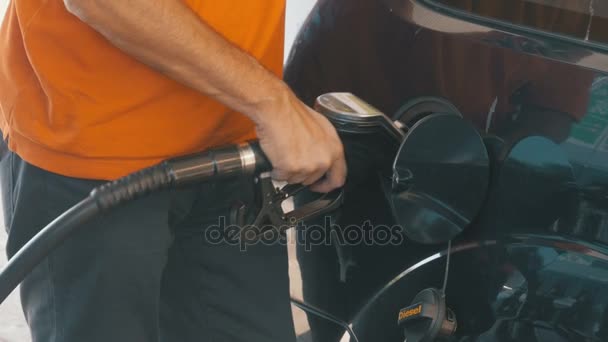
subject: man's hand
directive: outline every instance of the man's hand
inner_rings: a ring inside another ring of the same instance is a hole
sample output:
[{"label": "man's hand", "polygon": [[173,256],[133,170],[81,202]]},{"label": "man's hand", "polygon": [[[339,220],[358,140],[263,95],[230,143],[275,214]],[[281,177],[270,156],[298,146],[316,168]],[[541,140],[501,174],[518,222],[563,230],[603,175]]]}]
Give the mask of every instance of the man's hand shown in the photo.
[{"label": "man's hand", "polygon": [[344,184],[346,169],[341,144],[332,125],[323,117],[301,103],[282,81],[262,66],[251,56],[229,42],[201,19],[181,1],[171,0],[123,0],[119,1],[97,0],[63,0],[69,11],[96,30],[118,48],[161,73],[214,99],[252,119],[257,125],[262,147],[275,168],[274,175],[277,179],[296,183],[313,184],[325,174],[325,179],[313,186],[313,190],[326,192]]},{"label": "man's hand", "polygon": [[298,100],[290,91],[286,91],[284,99],[279,105],[269,109],[267,114],[258,116],[268,120],[258,121],[257,131],[260,142],[262,148],[273,165],[273,179],[293,183],[300,183],[306,185],[312,185],[311,190],[319,192],[328,192],[343,185],[346,177],[346,166],[342,144],[335,129],[325,117],[311,109]]}]

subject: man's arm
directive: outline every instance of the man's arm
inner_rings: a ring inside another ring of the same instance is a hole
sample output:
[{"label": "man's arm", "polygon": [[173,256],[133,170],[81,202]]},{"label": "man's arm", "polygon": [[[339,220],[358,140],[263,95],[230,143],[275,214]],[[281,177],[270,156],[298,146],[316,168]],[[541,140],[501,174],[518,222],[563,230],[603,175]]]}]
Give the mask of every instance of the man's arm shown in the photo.
[{"label": "man's arm", "polygon": [[123,0],[119,1],[97,0],[64,0],[67,9],[104,36],[114,45],[135,58],[171,78],[215,99],[229,107],[250,117],[256,124],[261,145],[273,164],[275,178],[293,183],[313,184],[325,174],[326,178],[313,186],[316,191],[328,191],[345,183],[346,168],[341,144],[335,130],[327,120],[300,102],[284,83],[261,65],[252,57],[229,42],[204,22],[181,1],[173,0]]}]

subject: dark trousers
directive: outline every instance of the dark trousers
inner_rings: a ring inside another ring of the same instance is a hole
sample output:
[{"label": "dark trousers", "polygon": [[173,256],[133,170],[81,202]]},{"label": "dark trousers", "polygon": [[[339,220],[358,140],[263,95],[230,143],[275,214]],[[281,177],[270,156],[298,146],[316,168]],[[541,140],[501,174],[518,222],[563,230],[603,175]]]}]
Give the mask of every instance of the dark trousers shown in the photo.
[{"label": "dark trousers", "polygon": [[[287,249],[283,244],[248,246],[247,251],[234,244],[211,242],[205,236],[205,231],[213,225],[217,225],[220,217],[230,218],[230,210],[237,203],[249,203],[253,196],[253,183],[249,178],[229,183],[206,184],[193,188],[155,194],[120,207],[87,224],[41,263],[21,285],[21,300],[34,342],[127,342],[272,341],[285,342],[296,341],[290,308]],[[101,182],[70,178],[47,172],[23,161],[16,154],[8,152],[0,162],[0,172],[5,219],[8,235],[7,252],[10,258],[29,239],[57,216],[82,199]]]}]

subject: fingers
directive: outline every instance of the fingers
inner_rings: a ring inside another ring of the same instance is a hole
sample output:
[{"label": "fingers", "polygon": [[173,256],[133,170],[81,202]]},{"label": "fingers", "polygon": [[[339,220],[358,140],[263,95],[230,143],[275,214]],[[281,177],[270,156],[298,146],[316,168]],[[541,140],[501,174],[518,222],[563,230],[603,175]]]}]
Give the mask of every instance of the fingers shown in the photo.
[{"label": "fingers", "polygon": [[[339,154],[333,163],[321,161],[316,161],[316,167],[311,168],[310,164],[305,167],[301,167],[293,168],[291,172],[277,169],[273,170],[272,179],[279,181],[285,181],[291,184],[302,184],[306,186],[311,186],[312,191],[326,193],[343,186],[346,178],[346,164],[343,155]],[[310,162],[312,165],[315,161]]]},{"label": "fingers", "polygon": [[306,185],[304,186],[309,186],[320,180],[327,172],[326,168],[322,169],[320,169],[313,173],[308,176],[301,184]]},{"label": "fingers", "polygon": [[[274,169],[271,174],[272,179],[278,181],[284,181],[290,184],[301,184],[308,185],[313,183],[321,177],[325,173],[327,168],[314,167],[314,165],[309,165],[314,162],[312,161],[307,165],[300,166],[294,165],[289,167],[277,168]],[[315,179],[312,175],[317,175]],[[314,180],[310,179],[314,178]]]},{"label": "fingers", "polygon": [[[308,186],[318,181],[331,169],[332,163],[332,158],[329,154],[324,157],[317,160],[316,166],[314,169],[307,173],[306,177],[301,184]],[[338,159],[334,157],[333,159]]]},{"label": "fingers", "polygon": [[277,181],[285,181],[290,184],[302,184],[310,187],[312,191],[323,193],[326,193],[343,186],[346,178],[347,171],[346,164],[343,158],[339,158],[330,166],[329,170],[325,167],[321,167],[314,171],[304,171],[301,169],[296,173],[290,173],[276,169],[271,174],[273,179]]},{"label": "fingers", "polygon": [[307,175],[306,173],[302,173],[300,172],[289,178],[287,181],[290,184],[303,184],[305,181],[307,177]]},{"label": "fingers", "polygon": [[274,180],[287,182],[291,184],[299,183],[308,186],[312,185],[314,191],[328,192],[343,185],[346,177],[346,164],[344,160],[343,147],[335,129],[326,118],[298,101],[296,101],[288,116],[289,120],[274,120],[268,121],[258,127],[258,135],[262,149],[266,154],[274,167],[271,175]]},{"label": "fingers", "polygon": [[284,179],[280,179],[273,177],[274,180],[283,180],[290,184],[302,184],[307,186],[312,184],[319,180],[327,172],[327,168],[319,168],[315,171],[298,170],[299,172],[293,174],[287,177],[281,177]]},{"label": "fingers", "polygon": [[324,178],[310,186],[310,190],[315,192],[326,193],[343,186],[345,182],[347,173],[347,169],[345,161],[342,157],[333,164],[331,169],[326,173]]},{"label": "fingers", "polygon": [[295,161],[292,160],[292,163],[285,163],[274,169],[271,175],[274,180],[281,181],[285,181],[290,184],[302,184],[308,186],[318,181],[332,167],[331,156],[327,154],[325,147],[321,152],[306,156],[301,156]]}]

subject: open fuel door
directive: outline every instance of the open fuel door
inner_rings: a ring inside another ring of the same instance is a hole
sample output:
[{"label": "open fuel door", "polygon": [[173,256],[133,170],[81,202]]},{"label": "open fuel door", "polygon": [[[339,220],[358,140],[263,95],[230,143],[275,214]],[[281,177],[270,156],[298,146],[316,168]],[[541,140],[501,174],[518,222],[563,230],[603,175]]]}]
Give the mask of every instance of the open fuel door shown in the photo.
[{"label": "open fuel door", "polygon": [[329,93],[319,97],[316,102],[315,109],[326,116],[341,133],[368,135],[381,135],[399,147],[392,166],[392,183],[387,188],[387,196],[396,221],[411,240],[421,243],[433,244],[450,240],[463,231],[478,214],[487,193],[490,173],[490,163],[487,150],[481,137],[475,128],[463,119],[455,107],[445,100],[433,97],[416,99],[406,104],[391,118],[359,98],[349,93]]},{"label": "open fuel door", "polygon": [[419,119],[407,131],[393,164],[393,181],[389,197],[394,217],[410,239],[420,243],[431,244],[449,241],[459,234],[474,220],[482,206],[488,190],[490,173],[490,163],[489,156],[481,136],[471,124],[454,113],[443,112],[433,112]]}]

